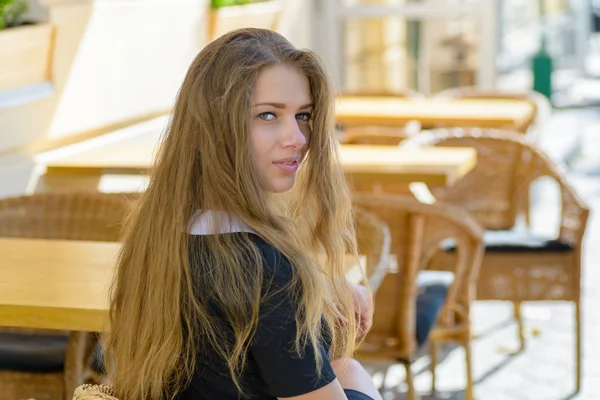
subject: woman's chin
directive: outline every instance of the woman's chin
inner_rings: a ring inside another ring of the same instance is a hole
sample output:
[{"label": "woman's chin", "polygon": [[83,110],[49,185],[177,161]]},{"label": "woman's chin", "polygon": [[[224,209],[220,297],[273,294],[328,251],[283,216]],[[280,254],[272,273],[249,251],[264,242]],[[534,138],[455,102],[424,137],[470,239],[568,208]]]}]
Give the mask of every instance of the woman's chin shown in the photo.
[{"label": "woman's chin", "polygon": [[269,190],[272,193],[284,193],[288,192],[293,189],[295,184],[296,180],[295,176],[286,178],[278,179],[271,182],[270,181]]}]

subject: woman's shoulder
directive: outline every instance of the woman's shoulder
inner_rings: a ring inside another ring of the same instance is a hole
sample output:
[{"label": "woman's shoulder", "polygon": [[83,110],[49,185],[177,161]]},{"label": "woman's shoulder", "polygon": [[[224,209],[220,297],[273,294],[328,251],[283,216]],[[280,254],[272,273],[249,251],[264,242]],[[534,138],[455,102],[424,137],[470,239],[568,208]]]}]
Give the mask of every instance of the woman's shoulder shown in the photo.
[{"label": "woman's shoulder", "polygon": [[293,272],[293,268],[290,262],[286,256],[274,246],[266,241],[258,235],[253,233],[248,234],[248,236],[253,242],[260,252],[262,257],[265,268],[266,276],[275,275],[275,278],[281,278],[285,280],[289,279]]},{"label": "woman's shoulder", "polygon": [[[258,251],[261,257],[265,271],[269,275],[274,274],[288,276],[292,274],[292,266],[287,257],[273,245],[269,243],[258,234],[251,232],[232,232],[230,233],[220,233],[220,235],[226,235],[235,242],[239,241],[240,245],[250,242]],[[189,249],[192,256],[192,260],[197,261],[204,260],[206,255],[205,241],[208,235],[189,235]]]},{"label": "woman's shoulder", "polygon": [[287,258],[274,246],[263,239],[260,235],[253,233],[248,233],[247,235],[254,244],[259,250],[265,259],[267,261],[271,263],[282,262],[280,261],[288,262]]}]

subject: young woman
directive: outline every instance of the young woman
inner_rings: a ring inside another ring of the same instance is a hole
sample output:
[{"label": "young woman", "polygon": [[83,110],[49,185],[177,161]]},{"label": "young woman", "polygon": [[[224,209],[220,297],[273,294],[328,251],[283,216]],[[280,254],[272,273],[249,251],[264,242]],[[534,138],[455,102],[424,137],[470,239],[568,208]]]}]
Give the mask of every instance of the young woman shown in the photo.
[{"label": "young woman", "polygon": [[148,188],[128,221],[112,293],[110,316],[111,333],[106,337],[105,365],[120,400],[265,399],[288,398],[302,400],[381,399],[366,371],[351,357],[361,332],[370,325],[368,292],[345,281],[343,266],[344,253],[355,250],[351,205],[336,151],[332,91],[323,64],[313,52],[295,49],[284,37],[268,30],[246,29],[229,33],[205,47],[192,64],[183,83]]}]

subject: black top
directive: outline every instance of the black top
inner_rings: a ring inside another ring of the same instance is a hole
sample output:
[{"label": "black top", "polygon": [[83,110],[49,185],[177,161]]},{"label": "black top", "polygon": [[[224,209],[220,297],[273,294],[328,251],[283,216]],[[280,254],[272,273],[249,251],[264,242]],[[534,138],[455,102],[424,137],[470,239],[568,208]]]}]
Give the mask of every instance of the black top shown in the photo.
[{"label": "black top", "polygon": [[[265,271],[265,281],[270,281],[265,302],[261,304],[258,327],[250,346],[246,365],[241,380],[249,399],[260,400],[272,400],[278,397],[292,397],[308,393],[326,385],[336,378],[329,361],[330,342],[324,341],[320,349],[324,360],[320,378],[318,377],[313,348],[308,344],[301,358],[293,349],[296,332],[295,312],[296,308],[288,294],[280,289],[285,287],[293,274],[293,266],[279,251],[254,234],[248,233],[229,233],[233,235],[248,235],[260,251],[264,261]],[[197,355],[196,368],[190,385],[178,394],[178,400],[236,400],[240,397],[223,359],[209,346],[200,349]],[[197,265],[203,236],[191,236],[190,249],[192,269],[197,271]],[[219,312],[215,310],[215,319],[224,321]]]}]

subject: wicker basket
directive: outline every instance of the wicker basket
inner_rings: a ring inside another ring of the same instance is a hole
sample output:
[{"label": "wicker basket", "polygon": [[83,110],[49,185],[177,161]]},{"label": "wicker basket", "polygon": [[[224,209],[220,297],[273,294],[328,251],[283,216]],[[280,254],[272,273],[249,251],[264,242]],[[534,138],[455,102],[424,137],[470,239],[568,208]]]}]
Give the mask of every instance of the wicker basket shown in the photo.
[{"label": "wicker basket", "polygon": [[86,384],[76,388],[73,396],[73,400],[119,400],[114,395],[114,390],[112,386],[106,385],[98,385]]}]

